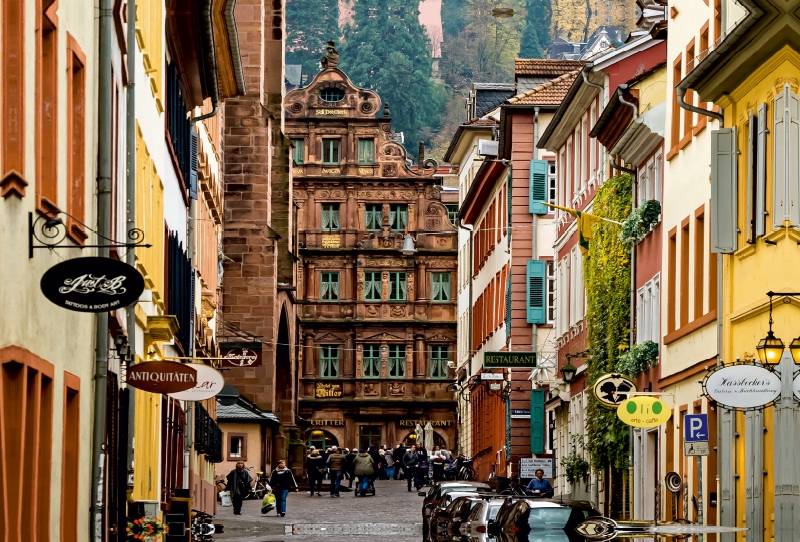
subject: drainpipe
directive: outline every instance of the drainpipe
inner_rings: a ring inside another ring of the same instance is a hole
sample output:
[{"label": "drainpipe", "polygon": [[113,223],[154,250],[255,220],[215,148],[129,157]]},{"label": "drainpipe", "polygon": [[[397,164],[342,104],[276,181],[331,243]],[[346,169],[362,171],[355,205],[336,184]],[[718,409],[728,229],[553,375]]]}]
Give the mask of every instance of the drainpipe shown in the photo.
[{"label": "drainpipe", "polygon": [[[113,29],[112,13],[115,0],[100,0],[99,20],[98,75],[98,106],[97,121],[98,155],[96,184],[97,194],[97,228],[98,240],[106,239],[110,237],[111,171],[112,79],[111,64]],[[95,316],[94,402],[93,411],[91,506],[88,539],[100,542],[104,539],[103,519],[105,515],[104,494],[105,435],[108,357],[108,311]],[[98,248],[98,256],[108,258],[109,248]]]},{"label": "drainpipe", "polygon": [[[635,327],[636,307],[636,265],[637,261],[636,257],[637,253],[635,243],[631,248],[631,275],[630,298],[630,318],[629,327],[630,331],[629,344],[632,348],[635,342],[635,336],[634,331]],[[633,481],[634,471],[634,445],[635,439],[633,427],[629,427],[629,466],[628,471],[629,477],[629,481]],[[620,102],[632,108],[633,114],[632,122],[635,122],[639,116],[638,106],[632,102],[625,100],[624,91],[628,85],[621,85],[617,89],[617,95]],[[637,168],[623,168],[616,166],[620,169],[626,169],[631,173],[633,182],[632,199],[632,209],[636,209],[638,186],[638,179]],[[629,504],[633,504],[635,497],[632,483],[630,486]],[[633,506],[629,512],[632,518]],[[655,521],[658,521],[659,517],[655,517]],[[655,497],[657,502],[658,496]]]},{"label": "drainpipe", "polygon": [[[127,149],[126,160],[126,204],[126,228],[129,232],[136,227],[136,170],[135,83],[136,73],[135,64],[138,60],[136,53],[137,47],[135,30],[136,8],[135,2],[129,1],[127,7],[127,59],[129,83],[126,95],[126,145]],[[126,466],[124,473],[126,477],[123,487],[133,488],[135,408],[135,389],[128,387],[128,410],[126,444]],[[126,311],[126,325],[129,345],[131,350],[131,360],[129,367],[136,363],[136,324],[135,309],[139,301],[132,304]],[[136,265],[135,249],[128,249],[126,256],[126,263],[132,267]]]},{"label": "drainpipe", "polygon": [[219,89],[217,75],[216,50],[213,31],[212,14],[212,6],[213,2],[210,0],[205,0],[204,5],[205,9],[202,18],[203,34],[205,45],[206,67],[206,74],[210,87],[210,95],[213,107],[211,112],[207,114],[194,117],[190,121],[193,123],[215,116],[218,112],[219,108]]},{"label": "drainpipe", "polygon": [[590,69],[593,67],[593,63],[589,63],[581,72],[582,77],[584,82],[587,86],[595,88],[600,91],[601,103],[604,107],[605,103],[605,87],[601,85],[591,82],[588,76],[586,69]]},{"label": "drainpipe", "polygon": [[719,127],[724,128],[724,117],[722,114],[711,111],[689,104],[684,101],[686,89],[676,86],[676,94],[678,103],[681,108],[689,111],[710,117],[719,121]]},{"label": "drainpipe", "polygon": [[472,367],[473,352],[471,343],[473,330],[473,313],[472,309],[473,293],[473,282],[472,278],[473,272],[473,262],[472,257],[474,228],[467,228],[464,224],[462,219],[458,219],[458,227],[469,232],[468,251],[469,268],[468,272],[469,284],[469,295],[468,318],[468,326],[469,362],[469,376],[471,377],[473,372]]}]

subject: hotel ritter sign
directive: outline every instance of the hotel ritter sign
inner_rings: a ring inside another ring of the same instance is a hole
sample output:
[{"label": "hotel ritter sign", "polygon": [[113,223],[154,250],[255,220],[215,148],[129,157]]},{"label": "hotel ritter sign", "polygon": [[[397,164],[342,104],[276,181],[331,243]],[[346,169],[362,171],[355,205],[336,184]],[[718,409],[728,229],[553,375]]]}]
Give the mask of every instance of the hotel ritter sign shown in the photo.
[{"label": "hotel ritter sign", "polygon": [[483,366],[485,368],[533,368],[537,366],[537,354],[534,352],[485,352]]}]

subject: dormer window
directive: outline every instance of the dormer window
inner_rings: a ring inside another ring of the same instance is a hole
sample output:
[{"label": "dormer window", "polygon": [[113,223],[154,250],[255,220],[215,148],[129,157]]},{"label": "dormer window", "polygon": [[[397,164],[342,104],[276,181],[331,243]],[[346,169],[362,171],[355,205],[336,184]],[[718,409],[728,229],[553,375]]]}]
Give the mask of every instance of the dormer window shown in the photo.
[{"label": "dormer window", "polygon": [[339,102],[345,98],[345,92],[341,89],[334,87],[330,87],[322,90],[319,96],[322,101],[330,103],[335,103]]}]

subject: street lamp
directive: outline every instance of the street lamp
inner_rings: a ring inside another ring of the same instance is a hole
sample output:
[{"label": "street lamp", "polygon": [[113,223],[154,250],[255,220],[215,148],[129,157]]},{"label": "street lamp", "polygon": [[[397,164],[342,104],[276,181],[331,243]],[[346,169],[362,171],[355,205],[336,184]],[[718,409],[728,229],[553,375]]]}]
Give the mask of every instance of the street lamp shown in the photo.
[{"label": "street lamp", "polygon": [[[781,339],[776,337],[772,330],[773,319],[772,316],[772,296],[770,296],[769,317],[769,330],[767,336],[760,341],[756,347],[761,363],[767,365],[775,365],[779,363],[784,350],[785,346]],[[793,357],[797,363],[798,357],[794,356],[800,356],[800,338],[793,341],[791,347]]]},{"label": "street lamp", "polygon": [[403,255],[408,256],[413,256],[417,251],[415,244],[415,240],[410,234],[406,234],[404,238],[403,245],[401,251]]},{"label": "street lamp", "polygon": [[577,369],[576,367],[572,365],[570,361],[568,360],[566,365],[562,367],[560,372],[565,383],[571,383],[576,375]]}]

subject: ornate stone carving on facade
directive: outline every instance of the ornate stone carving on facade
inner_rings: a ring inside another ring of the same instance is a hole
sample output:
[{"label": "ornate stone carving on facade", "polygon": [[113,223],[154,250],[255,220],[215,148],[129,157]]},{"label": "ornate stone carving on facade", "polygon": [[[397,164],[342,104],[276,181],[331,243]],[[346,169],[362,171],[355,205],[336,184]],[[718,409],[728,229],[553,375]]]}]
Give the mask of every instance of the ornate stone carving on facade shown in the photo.
[{"label": "ornate stone carving on facade", "polygon": [[320,260],[316,262],[316,268],[340,268],[345,266],[348,262],[341,260]]},{"label": "ornate stone carving on facade", "polygon": [[446,335],[439,333],[427,338],[426,340],[428,341],[445,342],[454,342],[456,338],[446,336]]},{"label": "ornate stone carving on facade", "polygon": [[430,260],[426,262],[427,267],[432,268],[440,269],[445,268],[454,268],[457,263],[450,261],[444,261]]},{"label": "ornate stone carving on facade", "polygon": [[368,317],[378,317],[380,313],[379,306],[377,305],[367,305],[366,308],[366,313]]},{"label": "ornate stone carving on facade", "polygon": [[431,230],[437,230],[440,228],[441,222],[439,219],[427,219],[426,222],[426,229]]},{"label": "ornate stone carving on facade", "polygon": [[405,315],[405,308],[402,306],[396,306],[396,305],[391,307],[391,309],[390,313],[392,317],[404,317]]},{"label": "ornate stone carving on facade", "polygon": [[405,395],[405,383],[397,382],[392,382],[389,386],[389,396],[401,396]]},{"label": "ornate stone carving on facade", "polygon": [[440,204],[438,205],[434,202],[430,202],[425,212],[429,215],[441,215],[444,208],[439,206]]},{"label": "ornate stone carving on facade", "polygon": [[325,333],[327,334],[321,336],[316,339],[318,341],[331,341],[344,342],[343,338],[338,336],[331,333]]},{"label": "ornate stone carving on facade", "polygon": [[382,167],[381,172],[381,176],[386,177],[393,177],[397,176],[397,166],[393,164],[387,164]]},{"label": "ornate stone carving on facade", "polygon": [[339,54],[336,50],[334,41],[327,41],[327,53],[321,58],[320,62],[323,69],[336,68],[338,65],[340,58]]},{"label": "ornate stone carving on facade", "polygon": [[[367,258],[361,265],[368,267],[405,267],[414,264],[410,262],[404,259],[393,259],[389,258],[381,259]],[[384,280],[388,280],[388,272],[384,272]]]},{"label": "ornate stone carving on facade", "polygon": [[414,277],[413,273],[409,273],[407,277],[407,296],[408,300],[414,300]]},{"label": "ornate stone carving on facade", "polygon": [[395,245],[395,239],[390,237],[379,237],[378,242],[381,248],[393,248]]},{"label": "ornate stone carving on facade", "polygon": [[388,332],[381,333],[369,336],[363,338],[364,341],[402,341],[403,339],[402,337],[388,333]]},{"label": "ornate stone carving on facade", "polygon": [[379,384],[374,383],[370,382],[366,382],[363,386],[363,394],[366,396],[379,396],[380,392]]}]

